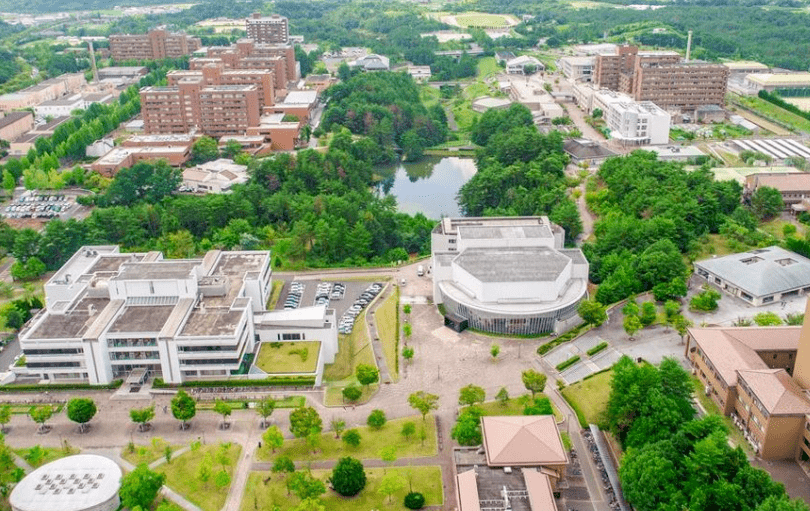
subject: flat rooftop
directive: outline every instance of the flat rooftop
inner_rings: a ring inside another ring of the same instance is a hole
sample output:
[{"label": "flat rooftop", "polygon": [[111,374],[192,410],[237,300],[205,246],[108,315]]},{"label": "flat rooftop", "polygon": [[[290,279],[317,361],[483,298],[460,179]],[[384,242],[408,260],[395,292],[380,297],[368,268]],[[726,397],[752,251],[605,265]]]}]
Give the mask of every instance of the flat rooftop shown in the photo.
[{"label": "flat rooftop", "polygon": [[94,321],[96,317],[107,305],[111,301],[107,298],[90,298],[85,296],[77,302],[73,308],[64,314],[56,314],[48,312],[46,317],[31,334],[30,339],[58,339],[65,338],[72,339],[81,337]]},{"label": "flat rooftop", "polygon": [[189,278],[194,268],[201,264],[201,260],[162,260],[154,262],[140,262],[128,263],[121,266],[119,273],[113,280],[169,280]]},{"label": "flat rooftop", "polygon": [[540,238],[552,238],[553,234],[547,225],[529,225],[507,226],[487,226],[460,226],[458,229],[460,239],[517,239]]},{"label": "flat rooftop", "polygon": [[545,247],[515,247],[511,248],[468,248],[456,258],[454,262],[478,279],[484,282],[529,282],[552,281],[556,280],[567,266],[572,263],[572,259],[555,250]]},{"label": "flat rooftop", "polygon": [[762,86],[778,86],[782,85],[787,86],[801,86],[806,85],[810,86],[810,73],[806,72],[799,72],[795,73],[781,73],[777,74],[773,73],[762,73],[747,75],[746,80]]},{"label": "flat rooftop", "polygon": [[144,333],[153,332],[160,332],[170,315],[174,309],[174,305],[152,306],[127,306],[122,314],[118,316],[109,328],[109,332],[115,333],[128,332]]},{"label": "flat rooftop", "polygon": [[211,308],[207,307],[203,310],[199,309],[192,311],[188,318],[179,335],[182,336],[216,336],[234,333],[239,323],[240,319],[245,312],[244,310],[231,310],[227,308]]}]

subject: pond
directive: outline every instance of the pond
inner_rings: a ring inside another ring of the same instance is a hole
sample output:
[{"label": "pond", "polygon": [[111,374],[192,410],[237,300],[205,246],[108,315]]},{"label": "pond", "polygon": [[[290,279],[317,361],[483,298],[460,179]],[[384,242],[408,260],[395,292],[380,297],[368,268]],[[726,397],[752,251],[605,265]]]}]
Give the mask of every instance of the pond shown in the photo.
[{"label": "pond", "polygon": [[382,177],[378,188],[384,193],[396,196],[399,211],[411,214],[422,212],[426,217],[438,220],[443,216],[461,216],[456,199],[457,191],[477,172],[475,161],[470,158],[448,157],[425,157],[418,162],[384,166],[375,169]]}]

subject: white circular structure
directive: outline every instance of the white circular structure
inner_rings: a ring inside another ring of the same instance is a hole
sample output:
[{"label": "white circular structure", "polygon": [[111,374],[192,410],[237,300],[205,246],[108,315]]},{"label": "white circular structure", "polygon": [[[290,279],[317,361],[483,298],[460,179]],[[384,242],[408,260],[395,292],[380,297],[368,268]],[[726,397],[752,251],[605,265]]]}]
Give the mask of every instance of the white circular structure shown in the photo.
[{"label": "white circular structure", "polygon": [[14,487],[9,500],[13,511],[114,511],[120,506],[119,490],[122,471],[115,462],[105,457],[96,455],[74,455],[51,462],[33,471]]}]

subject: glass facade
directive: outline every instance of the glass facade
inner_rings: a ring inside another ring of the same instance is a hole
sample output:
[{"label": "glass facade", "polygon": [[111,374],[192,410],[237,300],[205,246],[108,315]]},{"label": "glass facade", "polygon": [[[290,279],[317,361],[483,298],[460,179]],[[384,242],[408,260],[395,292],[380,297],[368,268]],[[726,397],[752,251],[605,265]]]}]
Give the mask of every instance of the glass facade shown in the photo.
[{"label": "glass facade", "polygon": [[459,303],[444,295],[444,305],[447,311],[468,320],[468,324],[470,328],[493,333],[512,335],[536,335],[554,331],[557,321],[563,321],[574,317],[577,313],[579,301],[559,309],[540,314],[512,315],[506,315],[474,309]]}]

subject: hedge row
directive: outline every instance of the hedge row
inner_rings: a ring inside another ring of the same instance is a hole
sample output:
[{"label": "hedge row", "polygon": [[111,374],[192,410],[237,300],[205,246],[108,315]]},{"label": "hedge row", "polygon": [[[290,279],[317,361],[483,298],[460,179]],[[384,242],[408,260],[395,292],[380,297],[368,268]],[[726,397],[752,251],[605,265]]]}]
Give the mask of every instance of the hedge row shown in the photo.
[{"label": "hedge row", "polygon": [[580,356],[576,355],[561,363],[556,366],[557,371],[561,371],[567,368],[576,363],[580,360]]},{"label": "hedge row", "polygon": [[588,350],[587,351],[588,356],[591,356],[607,348],[608,347],[608,343],[606,342],[602,342],[600,343],[594,347]]},{"label": "hedge row", "polygon": [[0,386],[0,392],[39,392],[63,390],[111,390],[118,389],[123,383],[123,379],[118,379],[109,384],[101,385],[95,385],[79,383],[49,384],[39,385],[41,384],[30,384],[16,385],[12,384]]},{"label": "hedge row", "polygon": [[771,94],[764,90],[758,92],[758,97],[767,101],[777,106],[795,114],[807,120],[810,120],[810,112],[805,111],[794,105],[785,101],[776,94]]},{"label": "hedge row", "polygon": [[549,342],[542,345],[537,348],[537,355],[543,355],[547,353],[557,346],[566,342],[568,342],[591,328],[591,324],[583,324]]},{"label": "hedge row", "polygon": [[189,387],[202,388],[225,387],[250,387],[273,386],[315,386],[315,377],[279,377],[259,380],[226,380],[204,381],[188,381],[181,384],[167,384],[160,378],[155,378],[153,384],[153,388],[168,388]]}]

